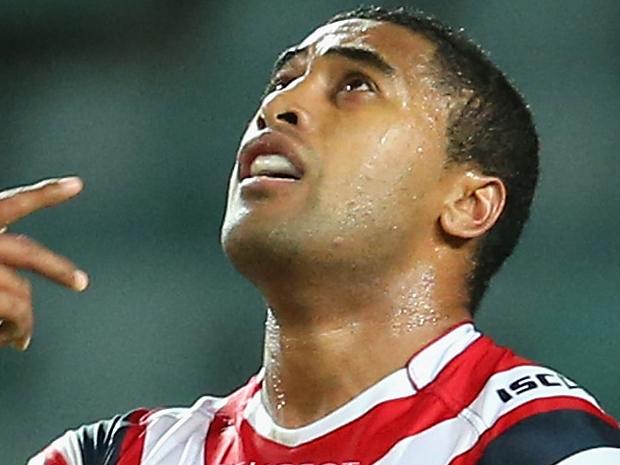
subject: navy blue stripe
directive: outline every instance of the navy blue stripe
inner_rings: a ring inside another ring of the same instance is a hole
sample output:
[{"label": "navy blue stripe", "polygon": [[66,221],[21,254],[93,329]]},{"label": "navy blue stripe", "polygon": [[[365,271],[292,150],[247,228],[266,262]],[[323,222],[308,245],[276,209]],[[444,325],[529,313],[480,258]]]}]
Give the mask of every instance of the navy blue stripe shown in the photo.
[{"label": "navy blue stripe", "polygon": [[108,420],[104,420],[80,427],[76,432],[79,442],[83,461],[83,465],[114,465],[118,462],[120,450],[125,434],[130,427],[136,424],[130,420],[135,411],[129,413],[121,416],[120,415]]},{"label": "navy blue stripe", "polygon": [[583,411],[575,410],[560,410],[551,412],[539,414],[525,419],[510,428],[495,439],[488,445],[478,465],[552,465],[578,452],[597,447],[620,447],[620,430],[614,428],[599,418]]}]

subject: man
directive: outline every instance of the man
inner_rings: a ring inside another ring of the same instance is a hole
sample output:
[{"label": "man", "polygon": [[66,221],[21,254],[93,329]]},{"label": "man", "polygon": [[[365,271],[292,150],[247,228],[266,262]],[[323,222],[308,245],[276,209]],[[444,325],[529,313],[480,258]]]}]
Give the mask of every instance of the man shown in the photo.
[{"label": "man", "polygon": [[[203,397],[188,409],[139,410],[66,433],[30,461],[30,465],[367,464],[510,464],[547,465],[620,464],[620,435],[617,422],[605,414],[587,392],[558,373],[518,357],[477,332],[470,320],[492,275],[512,251],[526,219],[537,179],[537,138],[529,112],[518,93],[474,45],[433,20],[399,10],[391,11],[369,8],[340,15],[280,56],[265,96],[242,141],[230,183],[227,211],[222,229],[222,247],[237,269],[258,287],[268,303],[263,368],[247,385],[226,398]],[[27,286],[11,269],[29,267],[80,291],[88,284],[84,273],[42,248],[6,234],[1,238],[4,335],[20,348],[27,347],[32,323]],[[53,205],[80,192],[80,180],[69,179],[7,196],[0,205],[3,224],[9,224],[39,206]]]}]

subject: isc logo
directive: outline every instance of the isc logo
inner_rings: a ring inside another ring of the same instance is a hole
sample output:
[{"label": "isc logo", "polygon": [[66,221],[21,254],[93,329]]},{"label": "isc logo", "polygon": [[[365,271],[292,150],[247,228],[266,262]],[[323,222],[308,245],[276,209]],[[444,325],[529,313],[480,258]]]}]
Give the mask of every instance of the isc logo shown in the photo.
[{"label": "isc logo", "polygon": [[508,402],[514,397],[535,389],[549,387],[563,387],[569,389],[582,389],[577,385],[560,374],[548,372],[525,376],[518,379],[511,383],[508,387],[499,389],[496,391],[498,395],[503,402]]}]

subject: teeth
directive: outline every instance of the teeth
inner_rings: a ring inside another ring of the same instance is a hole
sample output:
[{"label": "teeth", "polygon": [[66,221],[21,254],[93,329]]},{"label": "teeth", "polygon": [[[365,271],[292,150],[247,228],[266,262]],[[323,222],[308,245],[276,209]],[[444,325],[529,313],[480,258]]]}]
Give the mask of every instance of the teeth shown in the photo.
[{"label": "teeth", "polygon": [[290,177],[298,179],[301,177],[301,173],[297,169],[287,158],[282,155],[276,154],[268,154],[259,156],[254,160],[251,166],[250,173],[252,176],[267,175],[275,175],[283,177]]}]

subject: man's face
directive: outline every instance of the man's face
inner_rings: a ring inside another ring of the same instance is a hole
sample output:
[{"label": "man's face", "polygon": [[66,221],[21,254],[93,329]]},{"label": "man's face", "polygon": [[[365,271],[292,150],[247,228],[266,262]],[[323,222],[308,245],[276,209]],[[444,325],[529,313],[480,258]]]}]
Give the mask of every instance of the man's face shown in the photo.
[{"label": "man's face", "polygon": [[[283,260],[304,262],[387,263],[424,245],[434,232],[444,193],[445,125],[448,111],[446,99],[433,88],[432,69],[433,44],[402,27],[382,22],[354,19],[326,25],[318,29],[292,50],[287,61],[275,72],[272,91],[265,97],[243,136],[240,149],[241,161],[237,160],[231,176],[227,209],[222,230],[222,244],[233,263],[243,269],[245,260],[269,260],[279,257]],[[268,155],[281,153],[286,160]]]}]

